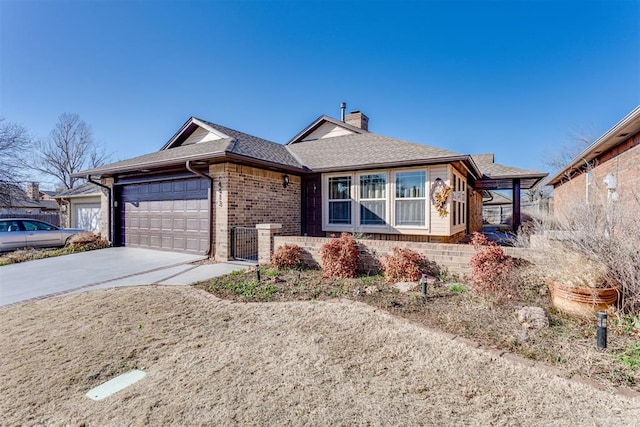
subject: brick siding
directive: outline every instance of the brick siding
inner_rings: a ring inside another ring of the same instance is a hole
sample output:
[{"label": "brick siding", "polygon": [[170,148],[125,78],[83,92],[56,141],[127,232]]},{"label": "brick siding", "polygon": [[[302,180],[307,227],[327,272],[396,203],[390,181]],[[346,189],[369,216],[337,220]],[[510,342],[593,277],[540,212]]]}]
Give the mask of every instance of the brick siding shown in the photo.
[{"label": "brick siding", "polygon": [[301,180],[299,176],[289,174],[289,183],[287,187],[283,187],[283,173],[248,166],[229,163],[211,165],[209,172],[214,181],[212,199],[216,207],[215,222],[215,258],[220,261],[224,261],[230,258],[230,229],[236,226],[251,227],[263,223],[274,223],[283,224],[278,233],[285,235],[299,235],[301,231]]},{"label": "brick siding", "polygon": [[[640,134],[636,134],[621,144],[602,154],[594,162],[595,166],[592,170],[591,184],[588,192],[590,204],[604,204],[607,200],[607,191],[602,181],[609,172],[617,176],[617,192],[620,197],[616,205],[625,210],[632,210],[637,212],[640,208]],[[584,204],[587,200],[586,179],[587,173],[580,173],[567,180],[554,188],[554,211],[558,217],[563,218],[570,214],[572,207],[577,203]]]}]

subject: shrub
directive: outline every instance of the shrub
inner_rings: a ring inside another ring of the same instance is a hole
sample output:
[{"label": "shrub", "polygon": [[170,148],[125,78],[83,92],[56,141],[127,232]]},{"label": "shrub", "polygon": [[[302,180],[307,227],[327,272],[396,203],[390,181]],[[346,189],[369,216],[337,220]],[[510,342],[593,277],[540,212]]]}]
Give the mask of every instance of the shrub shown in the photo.
[{"label": "shrub", "polygon": [[271,264],[280,270],[287,269],[293,269],[301,267],[303,263],[302,260],[302,249],[297,245],[293,244],[289,245],[279,246],[273,254],[271,258]]},{"label": "shrub", "polygon": [[95,234],[91,232],[81,233],[70,238],[68,245],[72,250],[74,252],[79,252],[89,250],[99,249],[109,247],[109,243],[106,239],[102,238],[101,233]]},{"label": "shrub", "polygon": [[501,297],[507,296],[510,292],[508,281],[514,262],[513,258],[505,254],[502,248],[490,241],[484,235],[475,232],[470,243],[474,245],[477,251],[470,261],[472,269],[471,279],[473,288],[479,293],[490,294]]},{"label": "shrub", "polygon": [[324,278],[336,277],[343,278],[350,278],[355,277],[359,255],[357,244],[354,238],[347,233],[342,233],[340,238],[334,238],[322,246],[321,251],[321,261]]},{"label": "shrub", "polygon": [[400,281],[415,281],[419,280],[428,263],[427,258],[413,250],[406,248],[401,248],[396,246],[392,248],[392,254],[382,256],[380,262],[387,282]]}]

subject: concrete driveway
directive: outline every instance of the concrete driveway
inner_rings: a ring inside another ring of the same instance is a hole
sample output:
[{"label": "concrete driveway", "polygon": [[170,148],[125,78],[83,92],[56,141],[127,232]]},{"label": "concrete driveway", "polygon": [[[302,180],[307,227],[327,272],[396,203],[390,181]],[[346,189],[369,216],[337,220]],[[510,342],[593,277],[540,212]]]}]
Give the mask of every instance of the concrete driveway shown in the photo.
[{"label": "concrete driveway", "polygon": [[193,262],[207,259],[203,256],[138,248],[116,247],[51,258],[32,261],[0,267],[0,306],[8,305],[67,293],[122,286],[130,286],[150,284],[175,285],[185,285],[246,268],[250,265],[246,263],[223,263],[198,265]]}]

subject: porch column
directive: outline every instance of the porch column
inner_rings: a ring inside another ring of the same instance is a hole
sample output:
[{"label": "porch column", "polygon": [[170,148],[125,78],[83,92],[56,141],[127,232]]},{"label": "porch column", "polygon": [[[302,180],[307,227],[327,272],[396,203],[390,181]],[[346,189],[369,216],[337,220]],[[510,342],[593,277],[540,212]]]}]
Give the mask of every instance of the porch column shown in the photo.
[{"label": "porch column", "polygon": [[512,229],[516,234],[521,224],[521,202],[520,198],[521,186],[521,182],[519,178],[515,178],[517,179],[513,179],[513,185],[512,204],[513,202],[512,211]]},{"label": "porch column", "polygon": [[271,256],[273,252],[273,238],[278,232],[282,228],[282,224],[257,224],[256,228],[258,231],[258,264],[265,264],[270,263]]}]

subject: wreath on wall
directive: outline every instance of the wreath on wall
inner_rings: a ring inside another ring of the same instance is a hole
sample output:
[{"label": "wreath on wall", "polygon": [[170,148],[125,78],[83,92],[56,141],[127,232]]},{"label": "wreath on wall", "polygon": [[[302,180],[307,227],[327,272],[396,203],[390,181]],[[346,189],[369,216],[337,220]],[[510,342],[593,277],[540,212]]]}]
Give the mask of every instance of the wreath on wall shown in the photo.
[{"label": "wreath on wall", "polygon": [[447,204],[448,200],[452,193],[452,188],[446,184],[445,184],[443,180],[439,178],[437,178],[432,186],[431,193],[431,197],[432,203],[441,218],[445,218],[448,214],[447,208]]}]

